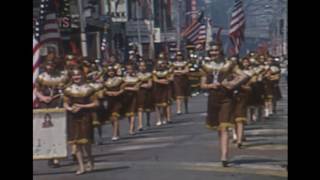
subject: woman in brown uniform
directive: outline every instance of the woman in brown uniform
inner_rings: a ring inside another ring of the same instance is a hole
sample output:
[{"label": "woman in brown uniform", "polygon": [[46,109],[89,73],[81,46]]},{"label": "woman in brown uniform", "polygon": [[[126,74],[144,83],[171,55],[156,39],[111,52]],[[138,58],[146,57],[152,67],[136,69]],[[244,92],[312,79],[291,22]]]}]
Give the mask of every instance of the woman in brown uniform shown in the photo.
[{"label": "woman in brown uniform", "polygon": [[275,86],[278,82],[280,78],[280,68],[278,68],[273,62],[273,58],[269,56],[265,62],[264,70],[265,68],[265,70],[263,82],[264,86],[264,90],[265,114],[265,118],[269,118],[269,116],[273,114],[273,102],[275,99]]},{"label": "woman in brown uniform", "polygon": [[89,71],[87,75],[87,79],[89,83],[89,85],[93,87],[95,90],[97,98],[98,98],[99,104],[95,109],[95,111],[93,111],[93,123],[94,129],[96,129],[98,133],[98,138],[95,143],[99,145],[102,144],[102,126],[105,120],[106,110],[104,106],[103,83],[103,76],[102,78],[103,72],[98,70],[97,64],[93,63],[92,63],[90,67]]},{"label": "woman in brown uniform", "polygon": [[157,121],[156,125],[159,126],[163,124],[161,123],[166,123],[167,119],[167,109],[169,100],[168,98],[170,73],[168,68],[167,67],[165,62],[161,59],[159,59],[156,64],[153,73],[153,87],[154,85],[153,92],[154,102],[156,110],[157,120]]},{"label": "woman in brown uniform", "polygon": [[123,89],[124,83],[123,78],[116,75],[116,71],[118,71],[111,65],[110,64],[107,68],[107,78],[105,82],[104,83],[105,90],[104,94],[108,103],[106,112],[107,116],[107,120],[108,119],[110,118],[112,125],[112,140],[114,141],[119,140],[119,133],[120,135],[119,126],[119,120],[121,113],[121,109],[123,108],[123,104],[122,101],[124,96],[123,95],[124,90]]},{"label": "woman in brown uniform", "polygon": [[184,101],[186,114],[188,112],[188,108],[187,108],[189,88],[188,77],[187,73],[189,72],[188,64],[186,60],[185,62],[183,59],[182,53],[179,51],[178,51],[176,56],[176,60],[173,64],[174,72],[173,70],[174,76],[174,87],[175,97],[177,104],[177,114],[180,115],[181,113],[182,105],[182,101]]},{"label": "woman in brown uniform", "polygon": [[[35,86],[36,88],[36,94],[35,92],[38,102],[38,107],[35,108],[43,109],[52,108],[63,107],[62,91],[68,81],[67,71],[60,71],[56,69],[56,63],[52,60],[47,60],[44,64],[44,72],[42,73],[37,77]],[[59,165],[59,161],[56,159],[52,159],[48,161],[48,165],[55,168],[60,166]]]},{"label": "woman in brown uniform", "polygon": [[147,70],[146,63],[142,61],[139,64],[139,69],[138,76],[141,82],[141,86],[138,92],[137,102],[138,114],[138,125],[139,131],[142,131],[143,129],[143,125],[142,121],[143,117],[143,112],[146,112],[147,120],[146,126],[150,127],[150,113],[154,108],[153,109],[152,94],[152,75],[151,73],[146,71]]},{"label": "woman in brown uniform", "polygon": [[128,116],[129,122],[129,133],[130,135],[134,135],[135,123],[135,117],[137,110],[137,93],[140,87],[140,81],[134,69],[134,66],[131,64],[127,64],[126,67],[126,74],[124,78],[125,85],[124,88],[124,95],[123,99],[124,111],[127,118]]},{"label": "woman in brown uniform", "polygon": [[233,90],[242,80],[244,76],[239,69],[234,69],[234,64],[230,61],[226,61],[223,57],[223,53],[219,45],[214,45],[210,51],[210,57],[213,61],[209,64],[204,64],[203,67],[205,73],[201,80],[201,88],[209,90],[209,94],[208,101],[211,101],[210,106],[207,110],[207,126],[210,128],[217,128],[219,134],[221,153],[221,159],[223,167],[225,167],[229,164],[227,163],[228,153],[228,128],[234,127],[234,122],[232,118],[232,114],[233,110],[234,102]]},{"label": "woman in brown uniform", "polygon": [[250,77],[246,83],[242,84],[238,89],[237,87],[237,92],[235,96],[235,97],[234,120],[236,125],[236,140],[238,148],[242,148],[242,142],[244,138],[244,125],[247,121],[247,113],[249,96],[251,95],[251,85],[254,81],[253,82],[254,79],[250,78],[252,77],[254,73],[253,69],[250,68],[250,62],[247,58],[243,58],[241,63],[240,61],[239,63],[239,67],[242,71],[244,73],[249,77]]},{"label": "woman in brown uniform", "polygon": [[248,59],[249,57],[250,64],[254,71],[254,75],[253,75],[252,79],[255,79],[251,86],[251,94],[248,101],[249,110],[249,114],[250,120],[256,121],[259,119],[261,119],[261,114],[263,103],[263,94],[264,90],[262,80],[263,67],[257,59],[257,58],[255,53],[250,53]]},{"label": "woman in brown uniform", "polygon": [[[93,140],[92,114],[93,109],[98,106],[98,102],[95,94],[95,90],[90,85],[86,83],[83,70],[78,69],[74,69],[71,73],[72,84],[67,87],[64,92],[64,106],[67,111],[67,121],[68,143],[71,145],[76,147],[76,156],[78,161],[79,167],[76,173],[77,175],[85,173],[85,171],[91,171],[94,165],[92,156],[91,151],[91,144]],[[84,166],[84,154],[88,154],[87,155],[88,160],[86,169]]]}]

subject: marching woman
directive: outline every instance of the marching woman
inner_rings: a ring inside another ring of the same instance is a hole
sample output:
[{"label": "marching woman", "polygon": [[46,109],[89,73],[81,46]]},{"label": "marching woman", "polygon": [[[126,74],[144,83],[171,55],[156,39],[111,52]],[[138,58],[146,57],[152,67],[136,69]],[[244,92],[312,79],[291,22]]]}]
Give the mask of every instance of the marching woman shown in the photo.
[{"label": "marching woman", "polygon": [[273,61],[273,58],[269,56],[265,62],[264,70],[265,69],[264,77],[263,81],[264,85],[264,91],[265,111],[265,117],[267,118],[271,115],[273,114],[274,101],[279,100],[280,96],[278,91],[276,95],[275,86],[279,83],[280,75],[281,72],[279,67],[277,67]]},{"label": "marching woman", "polygon": [[135,117],[137,110],[137,93],[139,90],[141,82],[140,81],[135,71],[134,66],[133,64],[127,64],[126,67],[126,74],[124,77],[124,96],[122,101],[123,101],[125,116],[128,117],[129,121],[129,132],[130,136],[135,134],[134,129],[135,131]]},{"label": "marching woman", "polygon": [[181,115],[182,111],[182,102],[184,102],[185,106],[185,112],[188,113],[188,98],[189,88],[188,75],[189,70],[187,61],[184,61],[183,58],[181,51],[178,51],[176,56],[176,60],[173,64],[174,72],[173,70],[174,76],[174,89],[175,97],[177,104],[177,114],[180,115]]},{"label": "marching woman", "polygon": [[107,71],[106,75],[107,73],[106,79],[104,83],[104,87],[105,89],[104,94],[107,101],[107,108],[106,112],[107,116],[107,119],[110,119],[112,124],[112,141],[116,141],[119,140],[120,136],[119,124],[119,120],[123,106],[122,99],[123,101],[124,83],[123,78],[116,75],[117,71],[117,69],[112,65],[108,65],[106,69]]},{"label": "marching woman", "polygon": [[278,71],[274,73],[274,75],[271,79],[273,82],[273,112],[275,115],[276,111],[277,103],[280,99],[281,101],[282,96],[279,84],[280,83],[281,73],[280,57],[276,57],[273,59],[273,63],[275,67],[279,69]]},{"label": "marching woman", "polygon": [[174,100],[175,93],[174,90],[174,70],[172,61],[168,61],[168,60],[167,56],[164,60],[166,65],[166,70],[167,68],[169,72],[168,77],[169,84],[168,89],[168,106],[166,108],[166,121],[163,121],[163,124],[170,123],[172,123],[171,119],[172,111],[172,107]]},{"label": "marching woman", "polygon": [[[71,76],[72,84],[67,87],[64,91],[64,106],[67,111],[67,119],[68,143],[72,146],[76,146],[76,157],[78,161],[79,168],[76,172],[77,175],[83,174],[87,171],[93,170],[94,165],[92,156],[91,151],[91,144],[93,140],[92,115],[92,110],[98,106],[98,101],[95,95],[95,90],[86,82],[83,70],[77,69],[73,69],[71,72]],[[87,156],[87,168],[84,167],[84,154],[88,155]]]},{"label": "marching woman", "polygon": [[104,91],[103,82],[103,72],[101,71],[99,71],[97,64],[93,63],[91,63],[90,68],[88,71],[87,78],[89,85],[93,87],[95,90],[97,98],[99,102],[99,104],[93,112],[93,126],[95,130],[97,130],[98,135],[98,139],[94,141],[99,145],[102,144],[102,126],[105,120],[106,116],[106,110],[104,106],[104,100],[103,89]]},{"label": "marching woman", "polygon": [[[35,92],[38,102],[38,107],[35,107],[40,109],[55,108],[59,107],[62,108],[63,106],[63,99],[62,92],[68,82],[68,78],[67,73],[66,71],[60,71],[56,69],[56,63],[52,60],[47,60],[44,64],[44,72],[39,75],[36,80],[36,94]],[[59,167],[59,163],[58,159],[52,159],[48,161],[48,165],[55,168]]]},{"label": "marching woman", "polygon": [[251,84],[254,83],[254,79],[250,77],[254,76],[254,72],[252,68],[250,68],[250,62],[248,58],[243,58],[241,62],[239,62],[239,67],[243,73],[244,73],[249,77],[247,82],[246,82],[239,87],[237,88],[237,92],[235,96],[234,119],[236,127],[235,126],[236,134],[236,140],[237,146],[238,148],[242,148],[242,141],[245,139],[244,134],[244,126],[247,121],[248,100],[251,94]]},{"label": "marching woman", "polygon": [[200,82],[201,77],[200,68],[201,67],[199,62],[198,60],[198,56],[195,54],[190,54],[190,58],[188,64],[189,71],[188,76],[190,87],[190,92],[192,96],[197,96],[199,94]]},{"label": "marching woman", "polygon": [[251,52],[248,57],[250,62],[250,67],[254,70],[254,74],[252,78],[250,78],[254,80],[251,86],[251,95],[249,96],[248,105],[249,113],[249,117],[250,121],[256,121],[261,118],[262,112],[261,114],[263,103],[264,103],[263,98],[263,94],[264,90],[262,80],[263,67],[257,59],[257,55],[255,52]]},{"label": "marching woman", "polygon": [[234,102],[233,90],[237,86],[242,82],[245,76],[239,69],[234,68],[234,64],[230,61],[223,58],[223,53],[219,45],[213,45],[209,53],[209,55],[213,62],[202,65],[205,72],[201,80],[201,88],[209,90],[208,105],[207,114],[207,126],[210,128],[214,128],[218,130],[220,145],[222,166],[227,168],[228,164],[227,158],[228,160],[228,128],[234,127],[234,122],[232,117]]},{"label": "marching woman", "polygon": [[143,112],[147,113],[146,114],[147,119],[146,123],[147,127],[150,127],[150,113],[154,108],[153,109],[152,94],[152,75],[149,71],[148,73],[147,70],[146,63],[142,61],[139,64],[139,69],[138,76],[141,82],[141,86],[138,92],[137,102],[138,114],[138,127],[139,131],[142,131],[143,129]]},{"label": "marching woman", "polygon": [[156,111],[157,121],[156,125],[159,126],[167,122],[168,108],[169,97],[168,99],[169,86],[170,80],[169,82],[170,74],[169,70],[165,62],[162,58],[159,58],[157,62],[156,63],[155,68],[153,71],[153,94],[155,107]]}]

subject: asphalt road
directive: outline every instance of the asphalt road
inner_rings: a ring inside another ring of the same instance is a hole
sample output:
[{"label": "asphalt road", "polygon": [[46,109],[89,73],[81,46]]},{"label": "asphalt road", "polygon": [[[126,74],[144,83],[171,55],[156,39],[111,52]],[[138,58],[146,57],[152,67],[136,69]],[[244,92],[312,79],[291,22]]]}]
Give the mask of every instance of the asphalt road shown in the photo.
[{"label": "asphalt road", "polygon": [[[238,149],[231,143],[230,163],[231,167],[227,168],[222,168],[219,159],[219,146],[217,132],[209,130],[204,126],[207,97],[202,94],[196,97],[190,98],[190,113],[179,116],[174,115],[173,118],[174,123],[161,126],[162,127],[155,127],[156,122],[153,113],[151,118],[152,127],[133,136],[128,136],[128,121],[124,119],[121,122],[121,140],[114,142],[111,141],[111,126],[106,124],[103,128],[103,145],[93,145],[93,153],[95,158],[96,166],[94,171],[80,176],[75,176],[76,165],[72,160],[68,159],[61,161],[61,167],[55,169],[47,167],[47,161],[33,161],[34,168],[33,173],[34,180],[71,180],[75,179],[80,180],[103,180],[107,179],[118,180],[181,180],[231,180],[282,180],[287,179],[287,172],[286,168],[287,162],[287,88],[285,82],[281,83],[283,98],[278,104],[277,114],[270,119],[258,122],[251,123],[245,127],[245,132],[247,140],[244,144],[245,149]],[[172,111],[175,112],[175,106]]]}]

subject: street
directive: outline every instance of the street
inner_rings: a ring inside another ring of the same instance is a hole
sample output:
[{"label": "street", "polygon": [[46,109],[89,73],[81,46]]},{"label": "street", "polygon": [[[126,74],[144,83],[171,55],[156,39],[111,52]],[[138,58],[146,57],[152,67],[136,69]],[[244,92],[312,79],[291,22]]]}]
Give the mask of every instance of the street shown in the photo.
[{"label": "street", "polygon": [[203,94],[189,99],[189,114],[175,115],[175,106],[173,106],[173,123],[155,127],[156,120],[153,112],[151,117],[152,127],[138,133],[134,136],[128,136],[128,122],[125,118],[120,121],[120,133],[121,139],[116,142],[111,142],[111,125],[108,124],[103,127],[103,145],[93,145],[93,151],[95,162],[95,171],[79,176],[75,175],[76,168],[76,163],[69,158],[61,161],[61,167],[55,169],[47,167],[47,161],[43,160],[33,162],[33,174],[34,180],[100,180],[104,179],[121,180],[169,180],[173,179],[194,180],[228,180],[232,179],[241,180],[280,180],[287,179],[287,88],[285,78],[282,78],[281,86],[283,98],[278,104],[277,114],[266,120],[257,122],[250,122],[245,128],[246,141],[243,149],[238,149],[230,140],[230,168],[222,168],[219,156],[219,144],[217,132],[209,130],[205,126],[205,122],[207,99]]}]

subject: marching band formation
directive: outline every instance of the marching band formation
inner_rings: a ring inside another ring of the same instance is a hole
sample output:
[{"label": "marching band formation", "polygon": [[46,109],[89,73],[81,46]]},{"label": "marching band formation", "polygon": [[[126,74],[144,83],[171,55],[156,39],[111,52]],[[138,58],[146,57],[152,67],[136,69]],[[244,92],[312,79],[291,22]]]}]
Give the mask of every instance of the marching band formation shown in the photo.
[{"label": "marching band formation", "polygon": [[[259,54],[252,52],[241,58],[235,56],[225,57],[220,44],[213,44],[205,57],[201,57],[192,50],[185,54],[181,51],[177,51],[173,57],[169,57],[164,53],[160,53],[151,65],[141,57],[131,52],[127,64],[121,64],[115,56],[110,57],[105,65],[101,66],[93,60],[81,58],[71,54],[66,56],[64,60],[59,60],[53,53],[49,53],[41,68],[42,72],[37,78],[36,85],[38,103],[36,108],[65,108],[67,112],[67,135],[73,157],[79,163],[79,168],[76,174],[82,174],[94,168],[94,162],[91,153],[91,143],[101,144],[102,126],[109,121],[112,126],[112,141],[119,141],[121,136],[119,121],[124,118],[128,118],[129,126],[128,133],[132,136],[148,127],[153,126],[150,122],[150,112],[156,112],[156,126],[161,126],[173,122],[171,106],[176,102],[176,114],[188,113],[188,99],[203,92],[208,95],[206,124],[208,128],[218,130],[221,152],[221,162],[224,167],[228,166],[228,152],[229,130],[232,129],[232,137],[238,148],[243,148],[242,143],[245,139],[244,134],[244,126],[247,121],[255,121],[268,118],[275,113],[277,101],[281,98],[279,85],[280,73],[280,59],[267,54]],[[59,159],[49,160],[49,166],[59,167]],[[99,137],[95,139],[93,131],[97,129]],[[145,124],[143,118],[146,114]],[[136,127],[136,117],[138,122]]]}]

